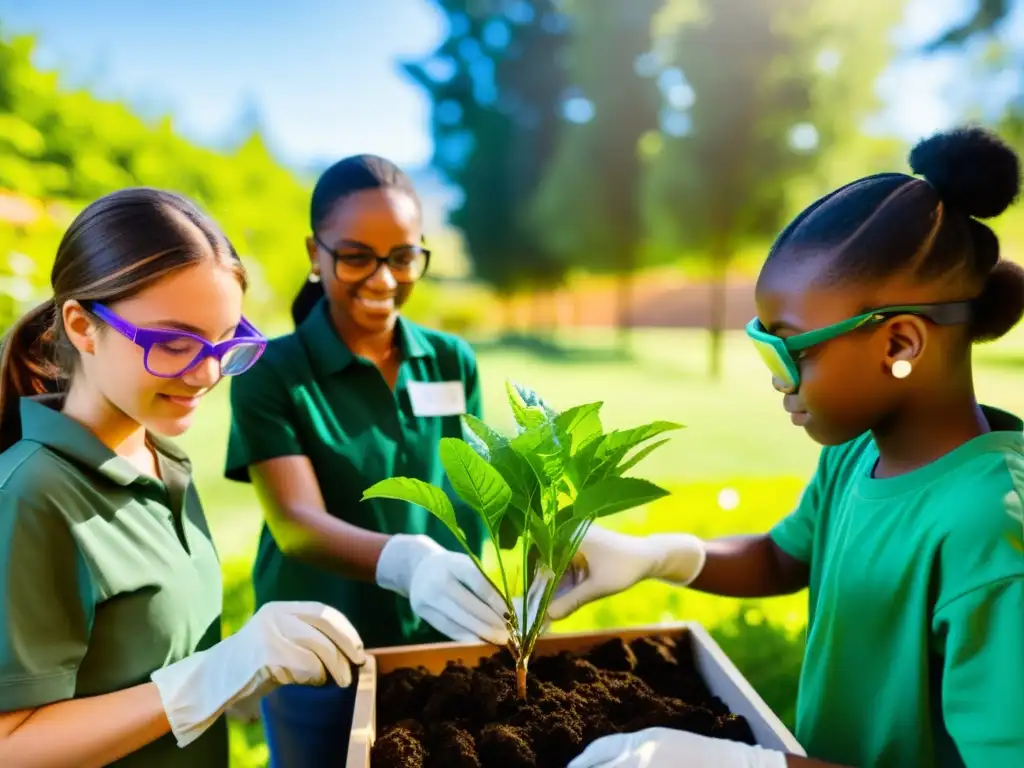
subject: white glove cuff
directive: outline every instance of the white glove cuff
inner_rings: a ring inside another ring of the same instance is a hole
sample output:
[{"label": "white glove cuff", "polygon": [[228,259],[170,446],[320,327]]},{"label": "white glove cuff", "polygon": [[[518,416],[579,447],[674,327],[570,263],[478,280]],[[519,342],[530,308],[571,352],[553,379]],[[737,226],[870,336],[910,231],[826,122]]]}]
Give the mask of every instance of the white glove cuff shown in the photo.
[{"label": "white glove cuff", "polygon": [[416,535],[398,534],[391,537],[384,547],[378,560],[375,577],[377,585],[408,598],[411,590],[412,579],[417,567],[427,556],[444,551],[443,547],[426,535]]},{"label": "white glove cuff", "polygon": [[788,761],[785,753],[774,750],[767,749],[759,746],[750,746],[744,745],[746,749],[746,760],[741,764],[746,768],[788,768]]},{"label": "white glove cuff", "polygon": [[[209,651],[202,651],[151,673],[151,680],[157,687],[169,724],[179,747],[186,747],[202,735],[225,711],[230,698],[258,687],[258,680],[232,680],[233,665],[210,664]],[[211,674],[221,677],[215,686],[209,684],[208,678]],[[216,697],[207,693],[214,690],[221,692]]]},{"label": "white glove cuff", "polygon": [[688,586],[700,575],[706,561],[706,551],[702,540],[690,534],[653,534],[646,539],[645,544],[648,548],[652,566],[648,577],[681,586]]}]

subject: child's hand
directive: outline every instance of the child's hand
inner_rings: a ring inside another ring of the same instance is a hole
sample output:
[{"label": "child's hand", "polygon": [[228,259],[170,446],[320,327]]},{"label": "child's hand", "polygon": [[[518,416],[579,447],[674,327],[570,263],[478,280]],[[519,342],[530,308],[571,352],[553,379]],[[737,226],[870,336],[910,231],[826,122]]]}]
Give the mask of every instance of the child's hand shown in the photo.
[{"label": "child's hand", "polygon": [[569,764],[568,768],[785,768],[787,764],[786,756],[780,752],[727,740],[711,738],[683,731],[663,728],[653,728],[630,734],[617,734],[596,740],[579,756]]},{"label": "child's hand", "polygon": [[588,531],[573,562],[558,587],[548,612],[552,621],[566,618],[587,603],[622,591],[645,579],[654,578],[685,586],[692,582],[700,572],[705,562],[704,546],[700,539],[688,534],[657,534],[646,537],[637,537],[616,533],[593,525]]}]

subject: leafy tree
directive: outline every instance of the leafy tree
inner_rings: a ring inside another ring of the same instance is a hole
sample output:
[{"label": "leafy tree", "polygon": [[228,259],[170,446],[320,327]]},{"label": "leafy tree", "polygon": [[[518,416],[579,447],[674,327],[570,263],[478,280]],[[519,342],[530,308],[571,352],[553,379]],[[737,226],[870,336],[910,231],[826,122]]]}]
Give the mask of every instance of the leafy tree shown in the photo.
[{"label": "leafy tree", "polygon": [[[97,99],[84,90],[71,91],[61,87],[56,73],[38,70],[31,62],[35,42],[31,36],[0,38],[0,190],[36,203],[45,213],[32,227],[0,221],[0,255],[21,254],[30,257],[36,267],[5,279],[2,294],[12,317],[46,290],[49,269],[61,231],[84,204],[117,188],[134,185],[150,185],[178,191],[195,199],[220,223],[248,263],[254,278],[247,311],[254,316],[276,314],[286,306],[308,267],[300,245],[307,225],[308,185],[276,160],[258,130],[251,130],[236,147],[221,151],[195,146],[175,131],[169,118],[145,122],[125,104]],[[35,295],[23,296],[26,280]]]},{"label": "leafy tree", "polygon": [[1011,11],[1011,0],[973,0],[974,10],[966,20],[948,29],[940,36],[924,47],[926,51],[933,52],[947,47],[960,46],[977,36],[991,33],[1004,21]]},{"label": "leafy tree", "polygon": [[422,61],[405,64],[407,73],[428,92],[433,102],[432,127],[436,143],[432,164],[462,192],[462,201],[452,213],[449,221],[462,232],[476,275],[506,297],[525,288],[556,285],[565,275],[563,263],[552,257],[524,223],[526,208],[554,151],[558,122],[557,110],[565,78],[558,64],[568,33],[565,17],[551,0],[539,0],[499,3],[486,0],[437,0],[448,19],[450,32],[437,51]]},{"label": "leafy tree", "polygon": [[645,225],[640,192],[646,169],[639,148],[642,137],[658,129],[660,97],[651,72],[644,73],[644,61],[651,57],[653,17],[665,0],[579,0],[568,4],[574,31],[567,58],[571,87],[562,103],[566,118],[561,127],[558,150],[539,190],[531,218],[537,237],[568,265],[590,270],[615,272],[619,276],[618,311],[621,343],[628,332],[632,277],[639,263]]},{"label": "leafy tree", "polygon": [[659,147],[655,146],[649,189],[652,228],[655,238],[709,259],[713,289],[709,368],[713,377],[720,374],[725,312],[725,285],[730,263],[739,248],[771,240],[794,210],[820,192],[830,155],[844,147],[876,105],[872,87],[888,56],[887,32],[901,11],[897,4],[871,0],[856,4],[816,3],[811,0],[768,0],[754,4],[741,0],[710,0],[698,6],[688,0],[674,0],[670,7],[679,20],[664,30],[668,64],[660,76],[669,104]]}]

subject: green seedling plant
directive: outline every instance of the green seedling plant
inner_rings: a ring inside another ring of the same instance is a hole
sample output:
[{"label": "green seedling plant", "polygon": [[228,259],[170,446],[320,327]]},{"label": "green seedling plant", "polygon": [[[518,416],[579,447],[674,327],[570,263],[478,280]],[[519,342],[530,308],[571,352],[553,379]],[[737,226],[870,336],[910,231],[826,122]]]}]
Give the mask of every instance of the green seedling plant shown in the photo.
[{"label": "green seedling plant", "polygon": [[[634,428],[605,431],[598,415],[603,402],[580,404],[558,413],[530,389],[510,382],[506,386],[516,430],[512,436],[504,436],[470,414],[462,417],[464,439],[443,438],[440,443],[440,459],[455,493],[480,516],[496,548],[500,584],[496,583],[471,549],[457,520],[452,502],[442,489],[413,477],[394,477],[378,482],[364,492],[363,500],[378,498],[398,499],[424,507],[450,530],[506,604],[507,647],[515,661],[518,698],[525,699],[528,664],[537,639],[545,625],[548,607],[593,521],[665,497],[669,492],[646,480],[624,475],[668,440],[649,441],[683,425],[661,420]],[[521,606],[517,606],[509,575],[515,573],[503,563],[502,550],[521,550]]]}]

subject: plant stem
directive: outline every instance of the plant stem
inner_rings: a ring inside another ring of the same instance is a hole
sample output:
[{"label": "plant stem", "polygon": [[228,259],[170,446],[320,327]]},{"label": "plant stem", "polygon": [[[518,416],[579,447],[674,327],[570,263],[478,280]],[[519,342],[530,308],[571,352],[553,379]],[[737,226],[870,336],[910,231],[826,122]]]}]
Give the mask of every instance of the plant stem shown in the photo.
[{"label": "plant stem", "polygon": [[517,698],[522,701],[525,701],[527,697],[527,676],[528,658],[524,653],[517,659],[516,666],[516,682]]}]

